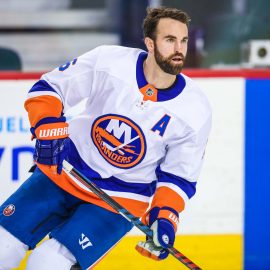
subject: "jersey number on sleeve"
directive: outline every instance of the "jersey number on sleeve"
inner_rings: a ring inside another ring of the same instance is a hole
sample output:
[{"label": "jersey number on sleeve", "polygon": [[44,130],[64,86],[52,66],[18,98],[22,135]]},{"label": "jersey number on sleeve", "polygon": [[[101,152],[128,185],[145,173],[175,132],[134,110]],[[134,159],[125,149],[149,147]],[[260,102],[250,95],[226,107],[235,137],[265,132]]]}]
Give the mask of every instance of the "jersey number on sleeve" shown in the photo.
[{"label": "jersey number on sleeve", "polygon": [[77,61],[77,58],[74,59],[74,60],[67,63],[59,67],[59,71],[65,71],[68,67],[69,69],[70,65],[75,65]]}]

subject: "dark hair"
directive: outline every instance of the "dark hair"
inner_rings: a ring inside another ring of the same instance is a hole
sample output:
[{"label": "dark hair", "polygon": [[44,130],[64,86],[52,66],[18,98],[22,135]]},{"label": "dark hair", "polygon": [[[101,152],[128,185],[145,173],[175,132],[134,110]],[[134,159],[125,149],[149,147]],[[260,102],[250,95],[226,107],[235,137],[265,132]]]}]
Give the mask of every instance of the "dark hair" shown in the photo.
[{"label": "dark hair", "polygon": [[154,40],[156,36],[156,30],[159,20],[163,18],[169,18],[180,21],[188,26],[190,21],[190,19],[189,15],[185,12],[181,10],[174,8],[161,7],[157,8],[147,8],[147,15],[144,20],[143,23],[143,28],[144,38],[148,37]]}]

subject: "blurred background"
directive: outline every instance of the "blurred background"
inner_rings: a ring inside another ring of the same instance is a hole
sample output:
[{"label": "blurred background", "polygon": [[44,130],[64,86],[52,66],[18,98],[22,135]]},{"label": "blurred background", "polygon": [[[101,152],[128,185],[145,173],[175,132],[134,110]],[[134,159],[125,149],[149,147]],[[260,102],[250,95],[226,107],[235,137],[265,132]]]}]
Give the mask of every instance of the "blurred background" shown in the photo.
[{"label": "blurred background", "polygon": [[[205,270],[270,270],[270,207],[269,192],[270,188],[269,157],[270,146],[269,142],[270,86],[270,0],[229,0],[225,1],[209,0],[56,0],[0,0],[0,204],[29,177],[28,169],[31,165],[34,143],[30,138],[28,118],[23,106],[27,92],[43,73],[61,65],[100,45],[109,44],[144,48],[142,29],[142,21],[146,14],[146,7],[168,6],[183,9],[191,16],[189,50],[184,73],[193,78],[207,96],[213,110],[213,125],[206,152],[205,161],[197,187],[197,193],[180,216],[180,224],[175,244],[177,248]],[[134,250],[136,242],[145,238],[138,231],[134,230],[94,269],[101,270],[139,269],[160,270],[188,269],[172,257],[163,262],[157,263],[138,255]],[[17,270],[25,269],[26,258]],[[72,112],[67,112],[67,116],[72,117],[79,107]]]},{"label": "blurred background", "polygon": [[[251,66],[269,64],[269,49],[270,29],[270,0],[229,0],[225,1],[205,0],[110,0],[59,0],[55,1],[41,0],[0,0],[0,69],[5,70],[42,71],[51,69],[101,44],[116,44],[144,48],[141,28],[142,20],[145,15],[146,6],[158,6],[162,5],[179,8],[187,11],[191,18],[189,52],[186,66],[194,68],[205,67],[237,67],[244,64]],[[250,53],[255,45],[260,63],[249,63]],[[265,41],[259,45],[253,42],[258,40]]]}]

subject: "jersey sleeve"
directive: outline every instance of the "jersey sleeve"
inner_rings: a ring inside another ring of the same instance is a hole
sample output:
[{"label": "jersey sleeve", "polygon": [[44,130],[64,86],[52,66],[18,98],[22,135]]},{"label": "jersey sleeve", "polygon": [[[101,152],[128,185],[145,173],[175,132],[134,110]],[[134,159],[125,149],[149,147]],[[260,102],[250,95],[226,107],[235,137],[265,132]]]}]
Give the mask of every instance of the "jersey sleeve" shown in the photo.
[{"label": "jersey sleeve", "polygon": [[93,50],[59,67],[48,73],[44,74],[38,82],[34,84],[32,88],[29,90],[25,104],[25,109],[27,110],[31,126],[34,127],[38,121],[46,117],[60,117],[64,111],[77,104],[84,99],[90,97],[95,77],[95,69],[101,47],[98,47]]},{"label": "jersey sleeve", "polygon": [[169,207],[174,209],[179,213],[183,211],[186,203],[196,192],[196,185],[201,169],[204,158],[204,154],[211,126],[211,115],[198,131],[191,130],[187,130],[185,137],[177,139],[169,145],[168,145],[165,159],[156,170],[156,173],[158,180],[157,188],[152,203],[152,207],[158,206],[159,207]]}]

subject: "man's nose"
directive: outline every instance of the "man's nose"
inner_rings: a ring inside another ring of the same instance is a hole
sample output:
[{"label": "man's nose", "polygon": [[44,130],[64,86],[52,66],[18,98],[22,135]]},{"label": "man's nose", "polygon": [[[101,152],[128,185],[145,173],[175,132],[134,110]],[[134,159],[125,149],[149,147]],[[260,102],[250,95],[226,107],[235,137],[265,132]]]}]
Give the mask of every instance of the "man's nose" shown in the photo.
[{"label": "man's nose", "polygon": [[183,46],[181,42],[176,42],[175,45],[175,53],[178,53],[176,52],[181,53],[183,52]]}]

